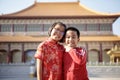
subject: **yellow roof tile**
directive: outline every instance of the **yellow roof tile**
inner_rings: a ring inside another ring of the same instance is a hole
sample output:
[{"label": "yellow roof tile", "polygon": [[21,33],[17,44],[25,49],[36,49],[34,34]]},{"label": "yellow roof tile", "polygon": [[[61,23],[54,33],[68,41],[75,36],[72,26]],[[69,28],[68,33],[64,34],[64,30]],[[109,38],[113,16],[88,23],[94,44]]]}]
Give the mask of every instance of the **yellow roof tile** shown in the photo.
[{"label": "yellow roof tile", "polygon": [[[15,13],[11,14],[7,14],[6,16],[20,16],[18,17],[23,16],[34,16],[32,17],[36,16],[40,16],[45,17],[50,16],[48,17],[53,16],[51,17],[56,16],[73,16],[71,17],[78,16],[109,16],[112,14],[102,13],[96,12],[87,8],[78,2],[62,2],[46,3],[38,2],[40,3],[36,3],[29,7],[25,9]],[[113,17],[113,14],[112,15]]]}]

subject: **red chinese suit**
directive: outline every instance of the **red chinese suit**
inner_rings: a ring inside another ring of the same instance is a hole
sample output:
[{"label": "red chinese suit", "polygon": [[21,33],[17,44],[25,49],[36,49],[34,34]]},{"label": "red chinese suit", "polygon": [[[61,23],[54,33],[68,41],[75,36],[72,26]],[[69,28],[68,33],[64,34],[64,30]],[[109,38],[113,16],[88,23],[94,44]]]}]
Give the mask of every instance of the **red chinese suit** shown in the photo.
[{"label": "red chinese suit", "polygon": [[88,77],[86,66],[86,53],[85,49],[81,48],[73,48],[75,49],[70,49],[69,51],[64,54],[64,59],[63,64],[64,62],[63,66],[64,64],[64,80],[89,80]]}]

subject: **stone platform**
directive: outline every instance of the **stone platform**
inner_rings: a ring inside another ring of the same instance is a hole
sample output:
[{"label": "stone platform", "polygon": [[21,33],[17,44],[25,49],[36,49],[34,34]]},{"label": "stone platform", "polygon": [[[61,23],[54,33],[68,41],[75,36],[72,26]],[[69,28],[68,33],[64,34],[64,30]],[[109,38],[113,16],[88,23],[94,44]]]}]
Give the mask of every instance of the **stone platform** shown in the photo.
[{"label": "stone platform", "polygon": [[[27,64],[0,64],[0,80],[37,80],[37,79],[30,76],[30,69],[31,65]],[[87,66],[89,78],[91,80],[120,80],[120,66]]]}]

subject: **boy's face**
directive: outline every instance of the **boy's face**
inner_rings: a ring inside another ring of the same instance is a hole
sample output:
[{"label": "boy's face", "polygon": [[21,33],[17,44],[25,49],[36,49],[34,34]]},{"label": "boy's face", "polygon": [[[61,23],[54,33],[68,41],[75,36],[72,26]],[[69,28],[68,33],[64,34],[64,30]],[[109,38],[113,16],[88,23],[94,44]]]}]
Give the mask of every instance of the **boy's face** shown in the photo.
[{"label": "boy's face", "polygon": [[69,30],[66,32],[65,41],[66,45],[70,47],[74,47],[72,48],[77,47],[77,45],[79,41],[79,39],[77,35],[77,33],[78,32]]}]

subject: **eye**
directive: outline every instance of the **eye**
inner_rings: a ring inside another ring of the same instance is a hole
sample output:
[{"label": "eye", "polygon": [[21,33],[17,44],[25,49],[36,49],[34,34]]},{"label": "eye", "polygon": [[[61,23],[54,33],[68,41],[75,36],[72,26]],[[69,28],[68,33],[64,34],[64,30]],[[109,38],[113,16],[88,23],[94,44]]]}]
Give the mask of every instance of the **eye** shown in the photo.
[{"label": "eye", "polygon": [[53,28],[56,32],[60,32],[62,36],[64,33],[64,31],[59,30],[61,29]]},{"label": "eye", "polygon": [[77,37],[74,36],[71,38],[75,39]]},{"label": "eye", "polygon": [[68,36],[66,36],[66,38],[71,38]]}]

